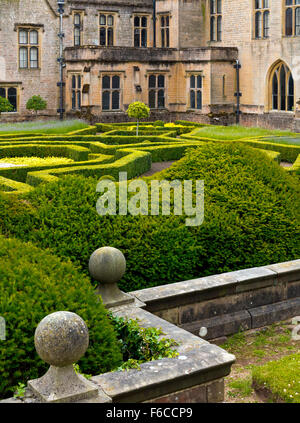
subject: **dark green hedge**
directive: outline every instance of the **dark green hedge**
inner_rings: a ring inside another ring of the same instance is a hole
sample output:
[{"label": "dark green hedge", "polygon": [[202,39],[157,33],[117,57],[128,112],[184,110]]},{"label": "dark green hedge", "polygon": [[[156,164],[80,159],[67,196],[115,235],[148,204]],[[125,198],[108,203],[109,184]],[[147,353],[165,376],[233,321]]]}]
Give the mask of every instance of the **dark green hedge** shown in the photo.
[{"label": "dark green hedge", "polygon": [[4,233],[14,235],[24,240],[30,240],[43,248],[48,248],[64,259],[69,258],[87,274],[89,256],[95,249],[105,245],[113,246],[122,250],[127,260],[127,272],[121,282],[121,287],[128,291],[224,272],[300,258],[300,194],[299,181],[269,159],[263,152],[238,144],[206,144],[198,149],[194,149],[169,169],[162,173],[161,177],[172,179],[205,179],[205,222],[199,227],[185,227],[185,216],[97,216],[96,203],[99,196],[96,192],[97,179],[80,176],[62,177],[58,182],[41,185],[25,197],[26,203],[15,202],[11,207],[9,200],[2,200],[0,210],[0,226]]},{"label": "dark green hedge", "polygon": [[[122,363],[122,353],[115,332],[103,306],[94,292],[89,279],[78,272],[74,266],[69,261],[64,263],[58,258],[30,244],[26,244],[18,240],[5,238],[0,235],[0,315],[6,319],[6,341],[1,341],[0,360],[0,398],[12,395],[13,387],[19,382],[26,383],[30,379],[42,376],[49,367],[37,356],[34,346],[34,332],[39,322],[48,314],[56,311],[65,310],[71,311],[80,315],[88,325],[90,337],[89,349],[79,363],[81,370],[86,373],[98,374],[104,372],[109,371]],[[20,210],[19,205],[11,201],[12,213]],[[28,223],[25,218],[28,230]]]}]

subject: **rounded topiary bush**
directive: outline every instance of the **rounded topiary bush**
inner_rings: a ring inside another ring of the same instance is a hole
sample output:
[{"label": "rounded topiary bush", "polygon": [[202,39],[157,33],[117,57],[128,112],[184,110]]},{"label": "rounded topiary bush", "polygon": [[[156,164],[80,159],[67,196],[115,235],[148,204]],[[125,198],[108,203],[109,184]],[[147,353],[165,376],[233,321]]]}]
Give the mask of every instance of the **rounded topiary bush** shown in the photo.
[{"label": "rounded topiary bush", "polygon": [[111,370],[122,363],[122,356],[115,332],[103,306],[95,294],[88,278],[79,273],[71,262],[64,263],[57,257],[30,244],[26,244],[18,240],[0,237],[0,315],[6,320],[6,340],[0,342],[1,346],[0,359],[0,399],[11,395],[14,387],[20,382],[25,383],[30,379],[42,376],[49,367],[37,355],[34,345],[34,332],[39,322],[47,315],[56,311],[68,311],[75,312],[84,319],[89,329],[90,340],[88,349],[85,355],[79,362],[80,368],[84,373],[97,374]]},{"label": "rounded topiary bush", "polygon": [[125,255],[127,262],[127,270],[119,285],[121,289],[128,291],[219,273],[297,259],[300,255],[300,194],[299,181],[267,157],[263,151],[236,144],[219,144],[213,143],[187,152],[186,156],[158,176],[164,179],[203,179],[205,184],[205,216],[202,226],[190,227],[185,226],[185,216],[99,216],[95,208],[100,194],[96,192],[97,178],[85,178],[81,176],[62,177],[58,182],[40,185],[22,200],[2,200],[0,206],[0,227],[5,233],[31,241],[43,248],[51,248],[54,253],[79,265],[84,273],[88,273],[88,263],[90,255],[95,249],[104,246],[119,248]]}]

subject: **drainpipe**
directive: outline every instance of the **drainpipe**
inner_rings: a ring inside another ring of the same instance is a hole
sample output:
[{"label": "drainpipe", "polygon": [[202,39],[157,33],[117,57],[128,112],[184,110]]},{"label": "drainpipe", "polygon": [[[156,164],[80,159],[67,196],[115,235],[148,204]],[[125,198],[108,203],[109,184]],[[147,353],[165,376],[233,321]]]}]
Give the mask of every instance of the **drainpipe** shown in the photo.
[{"label": "drainpipe", "polygon": [[156,48],[156,0],[153,0],[153,47]]},{"label": "drainpipe", "polygon": [[234,94],[237,99],[236,104],[236,124],[239,124],[240,122],[240,113],[241,115],[240,108],[240,98],[242,95],[242,93],[240,91],[240,73],[241,65],[239,61],[240,60],[236,60],[234,67],[236,70],[237,91]]},{"label": "drainpipe", "polygon": [[63,47],[63,40],[64,36],[63,27],[63,21],[64,7],[65,3],[64,0],[57,0],[59,16],[60,21],[58,38],[59,36],[59,56],[58,60],[60,71],[60,82],[56,83],[59,88],[60,93],[59,104],[59,109],[57,110],[58,114],[59,112],[60,120],[63,120],[65,111],[64,108],[64,97],[63,92],[65,84],[63,80],[63,70],[65,66],[64,64]]}]

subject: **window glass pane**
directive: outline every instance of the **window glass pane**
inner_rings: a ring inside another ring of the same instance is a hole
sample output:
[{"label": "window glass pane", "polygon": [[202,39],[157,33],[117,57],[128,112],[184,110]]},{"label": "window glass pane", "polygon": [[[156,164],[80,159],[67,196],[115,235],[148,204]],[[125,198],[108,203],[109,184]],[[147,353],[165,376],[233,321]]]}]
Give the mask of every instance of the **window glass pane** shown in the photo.
[{"label": "window glass pane", "polygon": [[193,109],[195,109],[196,104],[195,103],[195,92],[196,91],[192,90],[190,92],[190,107]]},{"label": "window glass pane", "polygon": [[75,28],[74,31],[74,44],[75,46],[79,46],[80,44],[80,30],[79,28]]},{"label": "window glass pane", "polygon": [[264,0],[264,8],[269,8],[269,0]]},{"label": "window glass pane", "polygon": [[36,31],[30,31],[30,44],[33,44],[37,45],[38,43],[38,32]]},{"label": "window glass pane", "polygon": [[165,25],[165,18],[163,17],[161,17],[161,26],[164,27]]},{"label": "window glass pane", "polygon": [[298,5],[300,5],[300,0],[295,0],[295,4]]},{"label": "window glass pane", "polygon": [[300,7],[298,8],[296,8],[295,13],[295,35],[298,36],[300,35]]},{"label": "window glass pane", "polygon": [[81,107],[81,92],[79,91],[77,91],[77,108],[80,109]]},{"label": "window glass pane", "polygon": [[106,44],[106,29],[107,28],[104,27],[100,28],[100,44],[101,46],[105,46]]},{"label": "window glass pane", "polygon": [[156,107],[155,103],[156,93],[154,90],[150,90],[149,93],[149,106],[150,108],[154,108]]},{"label": "window glass pane", "polygon": [[28,32],[24,30],[20,30],[19,35],[19,43],[22,44],[28,44]]},{"label": "window glass pane", "polygon": [[149,88],[155,88],[156,86],[156,76],[154,75],[150,75],[149,78]]},{"label": "window glass pane", "polygon": [[286,5],[288,6],[293,4],[293,0],[286,0]]},{"label": "window glass pane", "polygon": [[164,91],[165,90],[159,90],[158,93],[158,108],[164,108],[165,106]]},{"label": "window glass pane", "polygon": [[112,79],[112,88],[116,89],[120,88],[120,77],[118,76],[113,76]]},{"label": "window glass pane", "polygon": [[100,25],[106,25],[106,15],[100,15]]},{"label": "window glass pane", "polygon": [[0,96],[4,98],[6,98],[6,89],[1,87],[0,90]]},{"label": "window glass pane", "polygon": [[135,17],[134,20],[134,25],[135,27],[139,27],[140,25],[140,18],[139,17]]},{"label": "window glass pane", "polygon": [[146,29],[142,29],[141,34],[141,46],[143,47],[147,47],[147,31]]},{"label": "window glass pane", "polygon": [[286,35],[289,36],[293,34],[293,10],[290,8],[289,7],[286,11]]},{"label": "window glass pane", "polygon": [[[168,15],[166,18],[166,26],[169,26],[169,19],[170,19]],[[300,0],[299,0],[299,1],[300,1]]]},{"label": "window glass pane", "polygon": [[28,66],[28,51],[26,47],[21,47],[19,51],[19,62],[20,68],[27,68]]},{"label": "window glass pane", "polygon": [[80,15],[79,14],[75,14],[74,17],[74,24],[76,25],[80,25]]},{"label": "window glass pane", "polygon": [[119,109],[120,108],[119,105],[119,101],[120,95],[119,91],[113,91],[112,94],[112,109],[115,110]]},{"label": "window glass pane", "polygon": [[76,109],[76,91],[74,90],[72,90],[72,109]]},{"label": "window glass pane", "polygon": [[216,10],[214,9],[216,9],[215,6],[215,0],[210,0],[210,10],[211,14],[214,14]]},{"label": "window glass pane", "polygon": [[217,13],[222,13],[222,0],[217,0]]},{"label": "window glass pane", "polygon": [[195,88],[195,77],[193,74],[190,78],[190,86],[191,88]]},{"label": "window glass pane", "polygon": [[9,102],[10,102],[14,109],[13,111],[16,111],[17,109],[17,89],[13,87],[9,87],[7,91],[8,91],[8,95],[7,98]]},{"label": "window glass pane", "polygon": [[105,89],[110,89],[110,77],[108,76],[104,76],[102,79],[102,88]]},{"label": "window glass pane", "polygon": [[165,79],[164,75],[159,75],[158,78],[158,87],[164,87],[165,85]]},{"label": "window glass pane", "polygon": [[169,47],[170,45],[169,29],[170,28],[167,28],[166,31],[166,38],[165,43],[166,41],[166,47]]},{"label": "window glass pane", "polygon": [[215,41],[215,17],[211,17],[210,24],[210,37],[211,41]]},{"label": "window glass pane", "polygon": [[261,16],[261,12],[257,12],[255,15],[255,37],[257,38],[261,38],[262,34],[262,27]]},{"label": "window glass pane", "polygon": [[140,31],[139,29],[135,29],[134,32],[134,46],[136,47],[140,47]]},{"label": "window glass pane", "polygon": [[79,74],[77,77],[77,88],[81,89],[81,77]]},{"label": "window glass pane", "polygon": [[269,11],[265,11],[267,12],[264,12],[263,19],[264,30],[263,34],[265,38],[269,37],[269,15],[270,15]]},{"label": "window glass pane", "polygon": [[222,17],[220,16],[218,16],[217,21],[217,40],[220,41],[221,41],[222,35]]},{"label": "window glass pane", "polygon": [[109,46],[113,46],[113,28],[108,28],[107,31],[107,45]]},{"label": "window glass pane", "polygon": [[38,49],[35,47],[31,47],[30,50],[30,67],[33,68],[37,68],[38,66]]},{"label": "window glass pane", "polygon": [[292,111],[294,106],[294,82],[292,76],[293,75],[290,75],[288,83],[288,106],[287,104],[288,111]]},{"label": "window glass pane", "polygon": [[104,91],[102,95],[102,109],[105,110],[109,110],[110,108],[110,92],[108,91]]},{"label": "window glass pane", "polygon": [[72,89],[76,88],[76,77],[74,74],[72,77]]},{"label": "window glass pane", "polygon": [[143,28],[147,27],[147,17],[142,17],[141,22],[142,27],[145,27]]},{"label": "window glass pane", "polygon": [[279,109],[278,108],[278,72],[276,71],[273,76],[272,87],[272,108],[275,110]]},{"label": "window glass pane", "polygon": [[199,75],[197,77],[197,88],[202,88],[202,77],[203,76]]},{"label": "window glass pane", "polygon": [[162,47],[165,47],[165,32],[164,28],[161,32],[161,41]]},{"label": "window glass pane", "polygon": [[197,109],[201,109],[202,107],[202,93],[199,89],[197,92]]},{"label": "window glass pane", "polygon": [[112,26],[113,26],[114,23],[114,19],[112,15],[109,15],[107,18],[107,25]]},{"label": "window glass pane", "polygon": [[280,94],[281,92],[280,109],[282,110],[286,110],[286,73],[285,68],[286,67],[282,66],[280,72]]}]

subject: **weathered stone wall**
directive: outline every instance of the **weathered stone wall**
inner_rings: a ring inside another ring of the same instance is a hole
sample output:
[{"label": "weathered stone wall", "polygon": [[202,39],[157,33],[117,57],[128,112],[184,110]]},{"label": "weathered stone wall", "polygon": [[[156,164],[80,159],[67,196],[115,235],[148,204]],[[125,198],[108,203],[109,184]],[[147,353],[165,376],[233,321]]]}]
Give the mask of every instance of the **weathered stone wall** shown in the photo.
[{"label": "weathered stone wall", "polygon": [[[2,58],[2,62],[0,78],[0,83],[14,83],[18,88],[18,96],[19,110],[21,114],[26,113],[26,103],[29,98],[34,95],[40,95],[48,101],[48,112],[56,114],[57,106],[57,99],[58,65],[56,60],[58,56],[58,21],[53,11],[45,0],[36,0],[34,3],[34,14],[32,0],[1,0],[0,5],[0,49]],[[40,67],[37,69],[19,69],[18,64],[18,36],[17,25],[20,24],[28,25],[33,24],[38,25],[40,44]]]},{"label": "weathered stone wall", "polygon": [[206,339],[215,339],[236,333],[241,329],[245,330],[265,326],[300,314],[300,260],[221,274],[137,291],[130,293],[146,304],[146,309],[160,317],[196,335],[199,334],[200,327],[206,327],[208,331]]}]

